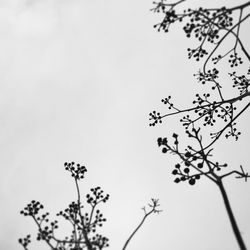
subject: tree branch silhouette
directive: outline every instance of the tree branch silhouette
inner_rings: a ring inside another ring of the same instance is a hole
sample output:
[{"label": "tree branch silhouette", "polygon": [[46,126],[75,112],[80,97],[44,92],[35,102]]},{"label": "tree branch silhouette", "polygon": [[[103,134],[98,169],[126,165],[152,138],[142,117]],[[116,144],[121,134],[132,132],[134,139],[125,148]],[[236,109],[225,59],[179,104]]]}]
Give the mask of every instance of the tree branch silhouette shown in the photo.
[{"label": "tree branch silhouette", "polygon": [[177,163],[172,173],[176,177],[174,181],[177,183],[189,181],[187,182],[191,185],[195,185],[197,181],[204,177],[208,178],[210,180],[218,186],[223,198],[228,215],[235,235],[241,249],[246,249],[244,242],[242,238],[236,221],[225,189],[223,184],[222,179],[233,174],[237,174],[236,178],[244,178],[246,182],[246,179],[250,177],[249,173],[245,173],[241,165],[241,171],[234,170],[222,175],[218,173],[229,166],[226,163],[222,164],[215,162],[211,159],[213,156],[211,153],[213,149],[205,149],[202,143],[202,137],[200,134],[201,129],[193,127],[192,131],[186,131],[189,137],[197,142],[198,148],[188,145],[184,152],[179,150],[179,142],[178,135],[174,133],[173,135],[174,141],[174,145],[170,145],[167,138],[158,138],[158,146],[162,148],[162,153],[170,153],[178,156],[181,160],[181,162]]},{"label": "tree branch silhouette", "polygon": [[[74,180],[77,194],[77,201],[71,202],[67,208],[57,213],[57,217],[61,217],[68,222],[69,222],[72,228],[70,235],[60,240],[56,235],[56,232],[59,227],[57,220],[51,221],[49,218],[49,212],[42,213],[44,207],[40,202],[33,200],[20,212],[22,215],[31,217],[37,226],[38,231],[36,240],[40,241],[44,241],[51,250],[81,250],[85,249],[90,250],[101,250],[109,246],[109,239],[101,234],[97,233],[98,228],[103,226],[103,224],[106,220],[103,215],[97,207],[102,203],[106,203],[109,199],[109,194],[105,195],[103,191],[99,186],[90,189],[90,193],[85,196],[85,204],[81,199],[81,194],[79,185],[79,181],[85,178],[85,174],[87,171],[86,167],[79,164],[75,164],[75,162],[66,163],[64,165],[66,171],[70,172],[71,176]],[[158,200],[152,198],[152,204],[148,204],[151,210],[146,213],[140,226],[134,231],[132,236],[127,240],[123,249],[126,248],[131,239],[141,226],[147,217],[154,213],[160,212],[157,208],[159,204]],[[30,234],[25,237],[19,239],[19,242],[22,246],[24,250],[28,250],[28,246],[31,242],[31,236]],[[91,208],[87,209],[87,204]]]},{"label": "tree branch silhouette", "polygon": [[151,199],[151,203],[148,204],[149,208],[150,206],[150,211],[147,212],[145,207],[143,208],[144,212],[144,216],[139,224],[132,233],[127,240],[124,245],[122,249],[123,250],[125,250],[130,242],[131,240],[138,231],[142,226],[146,220],[148,216],[149,216],[153,213],[159,213],[162,211],[158,209],[159,205],[159,203],[158,199]]},{"label": "tree branch silhouette", "polygon": [[[185,129],[187,135],[196,146],[189,144],[184,151],[180,151],[178,135],[173,133],[174,142],[172,146],[166,138],[158,138],[158,146],[162,147],[162,152],[177,155],[181,161],[176,164],[172,173],[175,177],[174,181],[177,183],[182,182],[187,182],[192,185],[202,178],[207,178],[217,185],[222,196],[229,219],[236,239],[241,250],[245,250],[246,247],[235,218],[223,182],[224,178],[234,175],[238,178],[248,179],[250,176],[240,165],[240,170],[232,170],[225,173],[227,167],[227,163],[221,164],[213,160],[214,156],[212,154],[216,142],[224,135],[228,139],[231,137],[238,140],[241,134],[237,129],[237,123],[240,117],[248,111],[250,104],[248,98],[250,95],[249,89],[250,83],[250,55],[241,37],[242,25],[245,25],[250,16],[250,0],[244,3],[230,8],[226,7],[216,8],[206,8],[200,7],[196,9],[189,8],[184,10],[181,6],[186,0],[171,3],[166,0],[162,0],[153,3],[155,7],[151,10],[164,16],[162,20],[153,26],[159,31],[168,32],[171,27],[178,23],[184,22],[183,29],[187,38],[193,37],[199,44],[194,48],[188,48],[188,58],[201,62],[201,70],[194,75],[201,84],[205,85],[210,84],[211,88],[211,92],[199,93],[196,94],[191,106],[183,108],[177,107],[172,101],[170,96],[161,100],[164,105],[173,112],[167,112],[162,114],[158,111],[154,111],[149,114],[150,126],[154,126],[163,122],[164,119],[171,116],[182,115],[180,121]],[[227,73],[231,79],[232,83],[232,88],[237,90],[233,97],[227,97],[224,86],[229,86],[220,80],[220,75],[224,72],[220,72],[217,66],[220,63],[225,62],[226,58],[229,65],[235,71]],[[237,73],[237,67],[244,64],[249,68],[245,74],[241,74]],[[229,48],[224,42],[233,38],[233,45]],[[204,138],[208,138],[209,134],[210,140],[204,143]],[[227,51],[222,54],[219,52],[223,48]],[[225,172],[220,175],[220,171]],[[221,121],[219,124],[217,120]]]}]

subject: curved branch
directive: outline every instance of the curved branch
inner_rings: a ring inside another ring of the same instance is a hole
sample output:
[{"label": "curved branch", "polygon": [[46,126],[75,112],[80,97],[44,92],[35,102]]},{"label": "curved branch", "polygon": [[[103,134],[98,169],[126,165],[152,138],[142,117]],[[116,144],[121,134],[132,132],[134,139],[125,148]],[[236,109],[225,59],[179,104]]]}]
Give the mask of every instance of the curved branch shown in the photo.
[{"label": "curved branch", "polygon": [[211,143],[207,145],[204,149],[206,149],[213,145],[219,138],[228,127],[246,110],[247,110],[247,107],[248,109],[250,105],[250,101],[234,118],[219,132],[218,136],[216,136],[216,137]]},{"label": "curved branch", "polygon": [[132,233],[127,240],[124,245],[122,249],[123,250],[125,250],[127,247],[129,243],[134,236],[144,223],[147,217],[153,213],[158,213],[162,211],[157,209],[158,205],[159,207],[158,199],[151,199],[152,203],[153,204],[149,204],[149,207],[151,207],[151,209],[148,213],[144,207],[143,209],[145,213],[145,214],[140,223],[139,224]]},{"label": "curved branch", "polygon": [[[206,66],[208,62],[212,56],[221,44],[224,39],[231,33],[233,33],[233,30],[239,25],[243,22],[249,17],[250,17],[250,13],[243,18],[230,29],[228,29],[227,33],[223,36],[217,44],[216,46],[209,55],[206,59],[206,60],[203,66],[203,71],[205,74],[206,70]],[[250,56],[245,49],[242,43],[240,42],[242,49],[249,61],[250,61]],[[238,36],[237,39],[238,40],[239,40]],[[235,35],[236,37],[236,34]]]}]

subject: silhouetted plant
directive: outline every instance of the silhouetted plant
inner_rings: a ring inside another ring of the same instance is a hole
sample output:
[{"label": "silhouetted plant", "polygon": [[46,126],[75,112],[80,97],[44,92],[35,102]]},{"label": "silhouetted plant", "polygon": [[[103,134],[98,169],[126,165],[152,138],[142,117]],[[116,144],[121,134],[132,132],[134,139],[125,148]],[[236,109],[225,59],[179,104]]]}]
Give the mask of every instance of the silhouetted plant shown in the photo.
[{"label": "silhouetted plant", "polygon": [[[20,212],[22,215],[31,217],[34,221],[38,229],[36,240],[46,242],[49,248],[55,250],[81,250],[85,249],[90,250],[100,250],[109,246],[109,239],[101,234],[97,233],[99,227],[102,227],[106,219],[97,207],[102,203],[106,203],[109,198],[109,194],[104,194],[103,190],[98,186],[90,189],[90,193],[85,196],[85,200],[88,205],[88,207],[82,203],[79,185],[79,181],[84,178],[87,171],[86,167],[79,164],[75,164],[74,162],[68,163],[64,164],[65,169],[70,173],[75,182],[77,193],[77,200],[70,203],[67,208],[57,213],[57,216],[63,218],[70,223],[72,227],[72,231],[69,236],[67,236],[63,239],[59,239],[56,235],[56,230],[59,228],[57,220],[49,220],[49,212],[42,212],[44,206],[38,201],[33,200]],[[151,208],[148,213],[144,207],[145,214],[140,224],[128,239],[122,249],[125,250],[131,239],[141,226],[149,215],[161,212],[158,209],[159,203],[157,199],[152,199],[150,204],[147,205]],[[25,250],[28,250],[28,246],[31,241],[31,236],[30,234],[25,237],[18,240]]]},{"label": "silhouetted plant", "polygon": [[123,250],[125,250],[127,247],[129,243],[134,236],[144,223],[148,216],[149,216],[153,213],[159,213],[162,211],[158,209],[159,205],[159,200],[157,199],[151,199],[151,203],[148,204],[149,209],[150,208],[148,212],[145,206],[144,208],[143,206],[144,216],[139,224],[132,233],[127,240],[124,245],[122,249]]},{"label": "silhouetted plant", "polygon": [[[178,136],[175,132],[173,135],[174,140],[173,145],[169,142],[167,138],[158,138],[158,144],[162,149],[162,153],[169,153],[177,155],[182,161],[176,164],[172,173],[175,177],[175,183],[186,182],[192,185],[205,176],[218,186],[223,198],[230,221],[240,249],[246,249],[244,242],[235,219],[225,190],[223,184],[223,179],[229,175],[236,174],[236,178],[243,178],[246,180],[250,175],[244,171],[242,166],[240,166],[240,171],[234,170],[221,174],[220,171],[228,167],[226,163],[221,164],[213,160],[212,153],[213,150],[212,145],[224,134],[226,138],[232,137],[237,140],[242,133],[237,130],[236,121],[249,107],[250,103],[247,99],[250,95],[249,89],[250,81],[250,56],[244,44],[240,35],[240,28],[250,16],[250,0],[240,5],[229,8],[225,7],[219,8],[215,8],[181,9],[181,4],[186,0],[180,0],[170,4],[168,0],[162,0],[157,2],[153,2],[154,6],[152,11],[163,14],[163,19],[159,23],[153,26],[159,31],[163,31],[168,32],[173,25],[178,22],[184,22],[183,30],[188,38],[193,37],[198,41],[198,45],[194,48],[188,48],[188,59],[194,58],[198,62],[203,60],[201,70],[194,75],[201,84],[211,84],[211,92],[197,93],[190,107],[180,108],[173,103],[170,95],[160,100],[173,112],[162,114],[160,112],[154,111],[149,114],[150,126],[154,126],[162,122],[164,118],[174,115],[184,114],[180,120],[187,134],[194,142],[194,146],[188,145],[184,150],[180,149]],[[217,65],[227,58],[230,68],[235,68],[229,75],[232,81],[232,88],[238,90],[233,92],[234,96],[228,97],[223,84],[220,79],[221,73],[216,65]],[[247,65],[248,70],[244,75],[237,73],[237,67],[244,63]],[[234,43],[229,49],[225,43],[226,39],[232,38]],[[218,52],[223,48],[227,51],[224,53]],[[209,130],[209,137],[206,135]],[[211,128],[216,128],[215,132]],[[204,143],[205,139],[209,141]]]}]

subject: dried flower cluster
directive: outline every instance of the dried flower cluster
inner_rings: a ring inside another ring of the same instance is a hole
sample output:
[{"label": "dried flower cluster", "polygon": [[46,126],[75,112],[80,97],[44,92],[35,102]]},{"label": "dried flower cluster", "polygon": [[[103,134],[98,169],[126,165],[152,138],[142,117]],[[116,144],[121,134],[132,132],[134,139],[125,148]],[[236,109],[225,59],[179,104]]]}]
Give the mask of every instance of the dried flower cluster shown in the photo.
[{"label": "dried flower cluster", "polygon": [[[71,176],[74,180],[77,192],[77,200],[70,203],[67,208],[58,212],[57,214],[58,220],[49,220],[49,212],[43,212],[44,206],[38,201],[32,200],[20,213],[25,216],[31,217],[34,221],[38,230],[36,240],[39,241],[43,241],[48,245],[49,249],[56,250],[81,250],[85,249],[90,250],[100,250],[109,246],[109,239],[98,232],[98,228],[102,227],[106,219],[98,207],[102,203],[106,203],[109,199],[109,194],[104,194],[104,191],[99,186],[90,189],[90,193],[86,194],[85,198],[85,202],[81,202],[81,196],[79,186],[79,181],[84,178],[87,171],[86,167],[79,164],[75,164],[75,162],[66,162],[64,165],[66,171],[70,172]],[[71,234],[60,240],[57,236],[57,231],[59,227],[58,222],[59,218],[62,218],[70,224],[72,228]],[[144,216],[136,231],[140,228],[148,216],[153,213],[160,213],[158,199],[152,199],[149,205],[150,210],[148,212],[144,207]],[[28,250],[28,247],[31,242],[31,236],[30,234],[25,237],[19,239],[19,242],[25,250]],[[123,250],[125,249],[135,233],[134,231],[124,245]]]},{"label": "dried flower cluster", "polygon": [[[183,28],[184,32],[188,38],[194,37],[194,40],[199,44],[194,48],[188,48],[188,59],[194,58],[197,62],[202,63],[199,72],[194,75],[202,86],[209,84],[212,90],[196,94],[190,106],[183,108],[177,107],[172,101],[171,96],[161,99],[162,103],[171,111],[163,114],[158,111],[153,111],[149,114],[150,126],[154,126],[158,124],[163,123],[163,119],[170,116],[181,115],[180,122],[184,126],[186,133],[190,139],[190,144],[184,150],[180,149],[180,144],[178,135],[174,132],[173,136],[174,140],[172,145],[167,138],[157,138],[158,146],[162,148],[162,153],[168,153],[177,155],[180,160],[174,167],[172,171],[175,183],[187,182],[191,185],[194,185],[205,176],[218,186],[223,198],[226,210],[230,220],[236,239],[241,250],[247,250],[235,219],[223,183],[224,178],[234,174],[238,178],[248,179],[250,176],[240,165],[240,170],[234,170],[226,172],[227,164],[215,161],[212,154],[213,150],[212,146],[224,135],[227,139],[231,137],[238,140],[241,134],[237,129],[237,122],[239,117],[245,114],[250,105],[248,98],[250,95],[249,89],[250,81],[250,56],[242,40],[240,31],[242,26],[250,17],[250,1],[230,8],[225,7],[219,8],[210,8],[184,9],[180,7],[187,0],[180,0],[172,3],[167,0],[161,0],[154,3],[153,11],[162,15],[162,20],[154,26],[158,31],[168,32],[171,27],[178,22],[184,23]],[[230,69],[234,68],[233,72],[227,72],[232,81],[232,96],[228,96],[228,92],[223,90],[228,89],[228,82],[223,83],[219,77],[225,72],[220,72],[216,66],[223,61],[227,62]],[[244,74],[237,73],[239,66],[247,65],[248,71]],[[231,39],[233,44],[230,48],[225,41]],[[203,137],[207,138],[210,137],[209,141],[205,143]],[[226,52],[222,54],[223,49]],[[227,57],[227,61],[223,60]]]}]

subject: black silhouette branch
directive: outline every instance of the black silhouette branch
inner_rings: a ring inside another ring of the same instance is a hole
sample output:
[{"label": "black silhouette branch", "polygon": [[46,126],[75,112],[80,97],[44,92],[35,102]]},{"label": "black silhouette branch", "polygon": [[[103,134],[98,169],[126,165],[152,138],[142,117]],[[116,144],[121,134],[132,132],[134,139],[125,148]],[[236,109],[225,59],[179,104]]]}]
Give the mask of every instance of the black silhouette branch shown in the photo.
[{"label": "black silhouette branch", "polygon": [[[41,213],[41,210],[45,207],[39,202],[34,200],[25,207],[21,212],[22,215],[31,217],[35,222],[38,229],[37,240],[45,241],[50,249],[55,250],[81,250],[85,249],[90,250],[101,250],[109,246],[109,239],[97,233],[97,228],[102,226],[106,219],[97,207],[102,203],[106,203],[109,198],[109,194],[104,194],[103,190],[99,187],[91,188],[90,193],[86,195],[86,202],[90,208],[90,210],[88,210],[86,205],[84,205],[81,199],[80,187],[79,186],[79,181],[84,178],[87,171],[85,167],[73,162],[64,164],[66,171],[70,172],[71,175],[74,180],[77,194],[77,200],[70,203],[68,207],[56,215],[62,217],[72,225],[72,231],[69,237],[65,237],[64,239],[58,239],[55,234],[55,231],[58,227],[58,221],[49,221],[49,213]],[[133,233],[126,242],[124,249],[125,249],[133,236],[139,229],[150,214],[161,212],[158,209],[159,204],[157,199],[152,199],[152,203],[148,204],[151,210],[147,212],[145,211],[145,215],[141,224]],[[27,235],[26,237],[18,239],[24,250],[28,250],[28,246],[31,241],[31,236]]]},{"label": "black silhouette branch", "polygon": [[163,103],[168,105],[170,109],[174,109],[174,112],[162,115],[158,112],[154,111],[149,114],[150,118],[148,119],[151,121],[150,126],[154,126],[159,123],[162,123],[162,120],[167,117],[177,115],[184,113],[190,113],[194,114],[194,118],[191,118],[190,115],[185,115],[181,120],[181,121],[186,130],[191,126],[195,125],[198,121],[203,120],[203,126],[213,126],[216,122],[217,117],[227,123],[219,131],[210,133],[211,138],[214,139],[205,147],[207,148],[214,144],[224,132],[228,129],[226,136],[227,138],[230,136],[235,137],[236,141],[240,134],[235,127],[236,121],[249,107],[250,103],[247,104],[238,114],[234,115],[237,108],[236,107],[237,102],[241,101],[250,96],[250,92],[248,91],[248,87],[250,83],[250,79],[246,79],[246,88],[242,90],[240,95],[236,97],[224,100],[214,101],[216,100],[209,100],[211,94],[204,94],[203,97],[198,94],[196,96],[196,100],[192,101],[195,106],[189,108],[181,109],[177,108],[170,102],[171,96],[162,100]]},{"label": "black silhouette branch", "polygon": [[81,207],[80,192],[79,188],[78,181],[77,177],[73,177],[75,178],[75,182],[77,190],[77,197],[78,195],[77,201],[79,209],[79,214],[81,219],[82,229],[82,234],[84,238],[85,242],[86,245],[88,250],[93,250],[92,245],[88,237],[88,232],[86,230],[87,226],[85,224],[84,219],[81,212]]},{"label": "black silhouette branch", "polygon": [[[33,218],[38,228],[38,233],[37,240],[44,240],[51,249],[56,250],[79,250],[83,249],[94,250],[100,250],[108,246],[109,246],[107,238],[101,235],[96,233],[96,228],[101,226],[106,220],[103,215],[99,210],[95,210],[96,206],[107,201],[109,199],[109,195],[104,195],[100,187],[93,188],[91,189],[92,195],[88,194],[86,196],[86,201],[91,207],[90,215],[86,212],[82,214],[83,205],[81,201],[81,197],[79,185],[79,180],[84,178],[84,176],[87,170],[83,165],[72,163],[65,163],[65,169],[70,172],[75,182],[77,193],[77,201],[70,203],[68,207],[64,211],[60,211],[57,215],[62,217],[72,225],[72,234],[64,239],[58,239],[53,232],[58,228],[58,222],[54,221],[50,222],[48,218],[49,213],[40,214],[40,212],[43,208],[43,205],[39,202],[33,201],[24,208],[21,212],[24,216],[29,216]],[[19,242],[25,250],[28,250],[28,245],[31,241],[29,235],[23,239],[19,239]],[[93,220],[93,215],[96,218]]]},{"label": "black silhouette branch", "polygon": [[159,200],[157,199],[151,199],[151,203],[147,205],[151,208],[150,209],[148,212],[145,207],[143,208],[144,212],[144,216],[139,224],[129,237],[125,243],[122,249],[123,250],[125,250],[130,242],[134,236],[142,226],[147,218],[149,216],[153,213],[159,213],[162,211],[158,209],[159,205]]},{"label": "black silhouette branch", "polygon": [[[162,148],[162,152],[176,155],[181,161],[175,165],[172,173],[175,177],[174,182],[187,182],[191,185],[195,185],[201,178],[205,177],[214,183],[219,187],[231,225],[239,246],[241,250],[245,250],[246,248],[233,213],[231,207],[227,194],[222,181],[227,177],[234,175],[238,178],[247,180],[250,176],[241,166],[241,171],[233,170],[226,173],[223,170],[227,168],[227,164],[221,164],[213,160],[212,151],[215,144],[221,137],[224,133],[226,138],[233,137],[237,140],[242,133],[237,131],[236,123],[241,116],[246,113],[250,103],[247,99],[250,95],[249,87],[250,85],[250,55],[241,37],[243,23],[245,25],[250,16],[250,1],[232,7],[212,8],[206,8],[200,7],[196,9],[189,8],[187,9],[179,8],[184,1],[178,1],[171,3],[167,0],[162,0],[153,3],[155,7],[151,10],[164,16],[162,20],[153,26],[159,31],[168,32],[171,27],[177,23],[183,22],[183,29],[187,38],[193,37],[199,44],[194,48],[188,48],[188,59],[192,58],[201,63],[201,69],[198,73],[194,75],[201,84],[210,84],[212,91],[201,94],[197,93],[192,106],[183,108],[176,107],[169,96],[161,100],[171,111],[162,115],[160,112],[153,111],[149,114],[150,126],[162,123],[165,118],[178,115],[183,115],[180,121],[184,127],[188,136],[195,146],[188,145],[183,152],[180,148],[178,136],[175,132],[173,135],[174,141],[173,145],[169,143],[167,138],[158,138],[158,146]],[[235,71],[228,73],[233,83],[232,87],[238,90],[234,97],[226,98],[224,88],[228,83],[222,83],[219,79],[221,73],[216,66],[209,70],[211,64],[216,65],[228,58],[229,67],[236,69],[245,62],[248,68],[247,74],[241,75]],[[206,143],[203,142],[203,136],[207,139],[207,130],[211,139]],[[226,43],[230,38],[233,39],[232,46],[228,47]],[[219,53],[224,49],[226,51],[223,55]],[[222,125],[218,125],[217,120],[222,121]],[[216,132],[210,130],[215,127],[216,127]],[[240,105],[240,101],[247,102]],[[205,131],[204,127],[208,127]]]},{"label": "black silhouette branch", "polygon": [[172,173],[175,177],[174,182],[178,183],[187,181],[191,185],[195,185],[202,177],[206,177],[218,186],[223,198],[225,205],[226,210],[229,217],[232,228],[241,250],[245,250],[246,248],[242,237],[236,221],[232,211],[230,203],[222,181],[225,178],[231,175],[236,174],[236,178],[244,178],[246,182],[248,177],[250,179],[250,175],[244,171],[241,165],[241,171],[234,170],[224,174],[219,174],[221,170],[228,167],[227,163],[221,164],[212,160],[213,155],[211,153],[214,149],[206,149],[203,144],[202,141],[201,129],[193,127],[192,129],[186,131],[189,137],[195,141],[198,146],[196,147],[190,145],[186,148],[184,152],[180,150],[178,135],[174,133],[173,136],[174,140],[173,145],[170,145],[167,138],[158,138],[157,142],[159,147],[161,147],[163,153],[168,153],[176,155],[180,158],[181,162],[176,164],[174,169]]},{"label": "black silhouette branch", "polygon": [[[218,140],[225,130],[233,124],[233,121],[234,123],[237,118],[238,120],[238,116],[239,117],[249,108],[250,104],[250,101],[234,118],[220,131],[216,133],[215,139],[209,144],[205,147],[206,149],[210,147]],[[232,126],[231,129],[231,133],[232,133],[236,132],[233,130],[232,132]]]},{"label": "black silhouette branch", "polygon": [[[250,61],[250,56],[240,39],[239,34],[240,26],[249,18],[249,13],[243,17],[243,11],[247,9],[250,5],[250,2],[230,8],[223,7],[221,8],[208,8],[188,9],[180,12],[175,9],[185,1],[178,1],[174,3],[170,3],[161,0],[161,1],[152,3],[156,6],[151,10],[158,13],[162,13],[164,17],[162,21],[154,26],[159,31],[163,30],[168,33],[170,26],[177,22],[188,21],[184,27],[184,31],[187,37],[191,37],[193,33],[200,43],[200,45],[194,49],[188,49],[189,54],[189,58],[193,57],[199,62],[203,57],[207,56],[206,62],[204,64],[204,73],[205,71],[205,66],[216,50],[221,46],[223,41],[227,38],[229,34],[232,34],[236,39],[235,45],[223,56],[220,55],[212,60],[216,63],[233,51],[232,57],[229,61],[234,65],[242,63],[241,58],[237,56],[236,50],[237,44],[240,43],[242,51]],[[208,53],[204,46],[208,43],[215,45],[215,47],[212,52]],[[239,21],[235,23],[231,14],[236,11],[239,11]],[[221,38],[220,37],[224,31],[227,33]],[[236,28],[236,34],[234,31]]]},{"label": "black silhouette branch", "polygon": [[248,177],[249,179],[250,175],[246,172],[245,172],[242,166],[240,166],[241,170],[241,172],[240,172],[236,170],[232,171],[221,176],[221,180],[222,179],[225,177],[235,174],[237,175],[236,178],[241,179],[239,178],[244,178],[246,182]]},{"label": "black silhouette branch", "polygon": [[[212,57],[214,54],[222,44],[224,40],[228,37],[229,34],[231,34],[235,37],[236,41],[235,40],[235,45],[230,49],[222,56],[217,57],[214,59],[215,63],[217,63],[222,59],[224,58],[232,52],[234,53],[234,56],[236,60],[236,62],[238,58],[241,64],[242,63],[241,58],[240,60],[237,56],[236,47],[237,49],[237,44],[239,43],[243,52],[249,61],[250,61],[250,56],[240,39],[239,35],[240,25],[242,23],[248,18],[249,18],[250,14],[246,15],[243,19],[242,16],[242,8],[240,11],[240,18],[239,22],[235,24],[232,28],[228,29],[224,28],[225,31],[227,31],[225,35],[217,42],[215,48],[210,53],[206,59],[204,64],[203,67],[203,72],[206,72],[206,67],[209,61]],[[237,29],[237,34],[233,31],[236,27]]]},{"label": "black silhouette branch", "polygon": [[244,242],[242,237],[238,226],[234,215],[231,207],[230,202],[228,198],[227,193],[221,180],[219,183],[218,181],[218,185],[223,198],[227,213],[229,217],[229,218],[233,231],[238,243],[241,250],[247,250],[247,249]]}]

